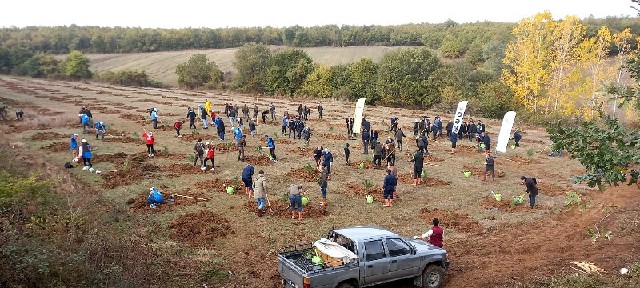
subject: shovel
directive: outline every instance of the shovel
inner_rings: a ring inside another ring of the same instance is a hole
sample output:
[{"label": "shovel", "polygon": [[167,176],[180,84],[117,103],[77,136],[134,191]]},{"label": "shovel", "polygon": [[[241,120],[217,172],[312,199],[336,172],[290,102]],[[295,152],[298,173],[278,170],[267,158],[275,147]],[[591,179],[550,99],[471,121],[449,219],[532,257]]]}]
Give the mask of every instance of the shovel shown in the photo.
[{"label": "shovel", "polygon": [[208,201],[208,199],[204,198],[197,197],[197,198],[195,197],[183,195],[178,194],[174,194],[171,196],[178,197],[179,197],[191,199],[198,201]]}]

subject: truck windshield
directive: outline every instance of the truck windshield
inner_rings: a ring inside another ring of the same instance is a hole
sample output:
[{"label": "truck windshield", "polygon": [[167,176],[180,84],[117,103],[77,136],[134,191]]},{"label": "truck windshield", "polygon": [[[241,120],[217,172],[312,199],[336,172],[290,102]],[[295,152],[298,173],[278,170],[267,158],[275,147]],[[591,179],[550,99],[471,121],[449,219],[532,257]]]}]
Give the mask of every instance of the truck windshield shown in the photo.
[{"label": "truck windshield", "polygon": [[328,239],[339,244],[357,255],[357,250],[355,244],[348,238],[344,236],[333,231],[331,231],[329,235]]}]

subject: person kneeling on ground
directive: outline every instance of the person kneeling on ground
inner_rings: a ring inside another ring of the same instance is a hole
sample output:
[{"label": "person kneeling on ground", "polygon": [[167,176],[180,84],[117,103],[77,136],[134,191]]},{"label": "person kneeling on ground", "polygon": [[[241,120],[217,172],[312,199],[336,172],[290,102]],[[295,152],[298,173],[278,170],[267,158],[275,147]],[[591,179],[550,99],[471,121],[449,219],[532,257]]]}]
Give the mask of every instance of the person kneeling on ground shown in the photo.
[{"label": "person kneeling on ground", "polygon": [[289,190],[290,209],[292,214],[291,218],[294,219],[296,218],[296,209],[297,211],[298,219],[302,221],[302,214],[303,210],[302,205],[302,185],[298,184],[291,184]]},{"label": "person kneeling on ground", "polygon": [[432,224],[433,222],[433,226],[432,229],[423,234],[424,235],[414,237],[414,239],[419,239],[423,240],[427,239],[427,243],[428,242],[437,247],[442,248],[443,246],[444,230],[440,227],[439,226],[439,220],[438,218],[434,218]]},{"label": "person kneeling on ground", "polygon": [[156,206],[162,204],[163,199],[163,195],[162,194],[157,188],[151,186],[149,195],[147,198],[147,202],[150,206],[150,208],[156,208]]}]

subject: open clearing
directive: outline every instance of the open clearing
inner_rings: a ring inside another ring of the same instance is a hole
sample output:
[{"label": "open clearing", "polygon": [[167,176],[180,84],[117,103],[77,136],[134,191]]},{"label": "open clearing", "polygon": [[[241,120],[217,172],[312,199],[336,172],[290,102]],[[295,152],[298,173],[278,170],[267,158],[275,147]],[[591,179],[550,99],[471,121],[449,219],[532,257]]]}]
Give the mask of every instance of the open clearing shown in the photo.
[{"label": "open clearing", "polygon": [[[425,166],[429,183],[413,188],[402,175],[398,188],[400,198],[393,208],[382,208],[380,202],[365,204],[363,182],[366,178],[381,187],[384,170],[358,168],[344,163],[342,148],[347,141],[339,140],[346,133],[344,117],[352,113],[352,104],[328,100],[324,101],[325,119],[318,121],[315,109],[309,121],[314,135],[307,150],[300,140],[285,140],[280,133],[279,118],[275,123],[259,124],[257,137],[248,137],[247,155],[260,160],[256,147],[264,145],[264,134],[273,135],[277,144],[278,163],[256,166],[266,172],[273,211],[260,219],[252,212],[256,205],[239,190],[234,196],[223,192],[226,185],[239,185],[238,180],[245,163],[236,161],[236,152],[217,153],[215,173],[190,169],[193,141],[177,138],[173,129],[159,129],[156,133],[157,158],[148,160],[141,136],[143,128],[151,129],[145,109],[157,106],[161,122],[168,126],[186,114],[186,107],[202,104],[206,98],[212,100],[216,110],[221,110],[225,102],[252,106],[255,99],[249,96],[162,89],[130,88],[86,83],[22,79],[3,77],[0,81],[0,103],[25,110],[25,121],[0,121],[0,139],[60,166],[72,158],[66,145],[70,133],[82,133],[77,121],[77,112],[83,104],[91,109],[95,119],[107,123],[106,141],[95,140],[93,134],[84,135],[92,145],[95,157],[94,167],[103,171],[102,176],[82,171],[78,167],[59,173],[72,173],[90,185],[114,206],[128,211],[131,225],[137,229],[160,228],[146,233],[160,243],[190,247],[197,258],[179,259],[186,262],[216,259],[230,275],[227,283],[208,283],[209,287],[280,287],[275,253],[283,246],[312,241],[324,236],[331,228],[355,225],[376,225],[388,228],[405,236],[419,235],[429,229],[431,217],[440,217],[446,233],[445,245],[451,262],[446,287],[529,287],[543,277],[576,272],[570,266],[570,261],[586,261],[612,272],[637,260],[640,253],[639,197],[637,186],[613,188],[603,193],[571,183],[570,178],[584,170],[575,159],[547,157],[549,141],[541,128],[520,126],[525,132],[522,146],[496,158],[496,169],[505,173],[494,181],[482,182],[479,174],[464,178],[462,171],[483,169],[483,155],[476,152],[474,144],[465,140],[459,140],[460,154],[449,155],[449,140],[430,141],[431,160]],[[301,168],[313,161],[311,148],[321,144],[331,149],[336,160],[328,190],[329,207],[325,210],[319,208],[320,188]],[[375,129],[382,131],[387,128],[390,113],[400,117],[400,126],[409,136],[411,122],[419,115],[435,116],[439,113],[380,107],[366,107],[365,112]],[[519,181],[520,175],[535,176],[542,190],[535,209],[494,202],[490,192],[503,193],[503,202],[525,192]],[[288,219],[285,199],[288,185],[293,182],[301,183],[310,199],[307,218],[301,223]],[[182,200],[151,210],[141,200],[151,186],[160,187],[161,191],[211,199],[199,202]],[[262,111],[272,101],[280,118],[285,108],[292,112],[300,102],[314,106],[316,101],[261,98],[256,101]],[[190,139],[201,137],[216,144],[220,143],[213,129],[203,130],[200,121],[194,133],[185,127],[182,132]],[[581,193],[585,209],[565,208],[565,190]],[[595,225],[612,231],[613,237],[609,241],[602,238],[593,243],[586,231]],[[410,174],[412,165],[404,154],[406,150],[396,155],[400,175]],[[352,140],[352,159],[356,163],[368,159],[362,153],[360,141]],[[496,143],[499,121],[482,119]],[[208,282],[196,276],[190,286],[200,286]],[[403,145],[413,151],[416,143],[409,137]],[[93,57],[92,62],[108,69],[106,56],[101,63]],[[186,60],[193,51],[175,53]],[[173,73],[172,69],[156,73]]]},{"label": "open clearing", "polygon": [[[91,60],[90,70],[100,72],[107,70],[145,70],[150,77],[167,85],[176,86],[178,78],[175,72],[176,66],[186,61],[194,54],[204,54],[216,63],[223,72],[230,71],[235,71],[233,64],[235,52],[238,48],[230,48],[228,49],[188,50],[142,53],[110,54],[89,54],[85,55]],[[315,63],[331,66],[355,62],[363,58],[370,58],[377,62],[388,52],[403,47],[399,46],[390,47],[382,46],[355,46],[353,47],[319,47],[297,48],[306,51]],[[287,48],[283,46],[270,46],[273,52]]]}]

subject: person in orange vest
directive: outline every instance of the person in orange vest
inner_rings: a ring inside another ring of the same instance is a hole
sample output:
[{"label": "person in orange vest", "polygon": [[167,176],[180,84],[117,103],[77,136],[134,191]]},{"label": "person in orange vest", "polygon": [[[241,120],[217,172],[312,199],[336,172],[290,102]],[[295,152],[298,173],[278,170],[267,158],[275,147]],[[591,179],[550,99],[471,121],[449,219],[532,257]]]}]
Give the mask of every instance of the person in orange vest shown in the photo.
[{"label": "person in orange vest", "polygon": [[419,237],[415,237],[413,238],[425,240],[435,246],[441,248],[443,247],[444,230],[440,227],[439,226],[439,220],[438,218],[434,218],[432,223],[434,225],[431,230],[428,231],[424,234]]},{"label": "person in orange vest", "polygon": [[142,134],[142,137],[145,139],[147,148],[148,156],[150,157],[154,157],[155,155],[154,142],[155,144],[155,137],[153,136],[153,132],[147,132],[145,128],[143,136]]}]

